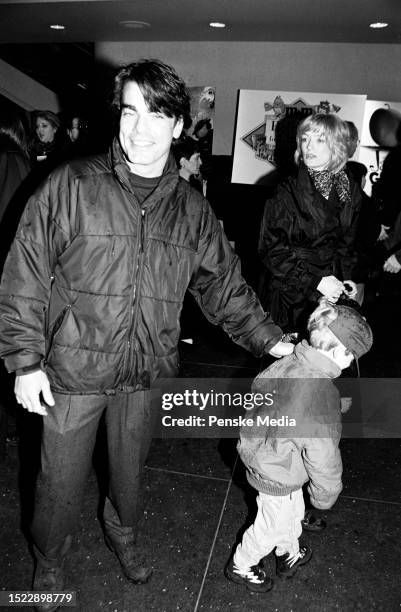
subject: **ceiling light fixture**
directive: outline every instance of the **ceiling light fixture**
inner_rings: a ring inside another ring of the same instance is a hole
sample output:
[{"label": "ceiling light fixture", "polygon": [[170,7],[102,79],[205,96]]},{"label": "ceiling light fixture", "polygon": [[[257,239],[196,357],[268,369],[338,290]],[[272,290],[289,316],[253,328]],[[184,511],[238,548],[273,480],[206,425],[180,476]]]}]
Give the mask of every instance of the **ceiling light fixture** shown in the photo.
[{"label": "ceiling light fixture", "polygon": [[385,22],[376,22],[369,24],[369,27],[373,29],[381,29],[387,27],[389,24]]},{"label": "ceiling light fixture", "polygon": [[65,30],[65,26],[61,24],[51,24],[49,27],[54,30]]},{"label": "ceiling light fixture", "polygon": [[226,24],[221,22],[210,22],[209,25],[210,27],[215,28],[225,28],[226,26]]},{"label": "ceiling light fixture", "polygon": [[151,27],[151,24],[148,22],[133,20],[126,20],[124,21],[120,21],[119,24],[122,27],[130,29],[142,29],[146,28]]}]

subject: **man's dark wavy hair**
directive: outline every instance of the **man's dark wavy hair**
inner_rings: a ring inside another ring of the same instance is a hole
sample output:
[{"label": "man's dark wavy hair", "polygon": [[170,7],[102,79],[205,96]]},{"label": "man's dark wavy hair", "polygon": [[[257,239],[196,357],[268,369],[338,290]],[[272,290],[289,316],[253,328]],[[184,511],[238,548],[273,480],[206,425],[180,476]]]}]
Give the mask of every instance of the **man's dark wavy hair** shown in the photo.
[{"label": "man's dark wavy hair", "polygon": [[190,114],[190,96],[184,81],[180,78],[172,67],[156,59],[144,59],[130,64],[120,69],[115,78],[114,92],[112,106],[120,112],[122,94],[125,84],[131,80],[137,83],[150,112],[160,112],[169,117],[182,118],[184,129],[188,129],[192,122]]}]

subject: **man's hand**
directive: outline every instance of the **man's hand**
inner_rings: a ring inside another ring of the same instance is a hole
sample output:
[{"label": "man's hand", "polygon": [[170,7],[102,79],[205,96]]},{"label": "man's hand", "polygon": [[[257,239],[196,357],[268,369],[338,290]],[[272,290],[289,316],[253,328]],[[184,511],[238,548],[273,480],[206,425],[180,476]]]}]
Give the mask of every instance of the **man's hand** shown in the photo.
[{"label": "man's hand", "polygon": [[317,285],[317,290],[330,301],[334,303],[338,301],[339,298],[344,290],[344,284],[339,280],[335,276],[331,275],[322,278],[318,286]]},{"label": "man's hand", "polygon": [[17,402],[30,412],[33,412],[45,416],[47,415],[46,406],[41,403],[40,398],[40,393],[42,393],[43,399],[47,405],[54,406],[55,404],[53,396],[51,392],[50,385],[47,375],[41,370],[40,370],[21,376],[16,376],[15,385],[14,389]]},{"label": "man's hand", "polygon": [[294,351],[294,344],[287,342],[285,342],[279,341],[276,345],[275,344],[269,352],[270,355],[276,358],[280,358],[284,356],[289,355]]},{"label": "man's hand", "polygon": [[394,273],[398,273],[401,269],[401,265],[395,255],[393,254],[386,260],[384,264],[383,269],[385,272]]}]

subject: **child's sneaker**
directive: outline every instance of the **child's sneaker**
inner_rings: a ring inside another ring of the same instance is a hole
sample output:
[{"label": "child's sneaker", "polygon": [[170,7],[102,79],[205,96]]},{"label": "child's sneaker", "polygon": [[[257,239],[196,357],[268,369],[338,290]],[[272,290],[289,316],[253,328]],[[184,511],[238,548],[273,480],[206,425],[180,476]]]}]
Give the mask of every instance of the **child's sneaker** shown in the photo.
[{"label": "child's sneaker", "polygon": [[292,577],[296,572],[299,567],[308,563],[312,555],[312,551],[311,547],[306,544],[301,545],[297,554],[291,556],[289,552],[281,556],[277,555],[276,558],[276,572],[279,577],[283,578]]},{"label": "child's sneaker", "polygon": [[232,557],[227,564],[224,571],[226,577],[230,580],[236,583],[245,585],[248,590],[255,592],[268,592],[273,586],[273,580],[267,576],[265,571],[260,565],[256,565],[244,571],[236,567]]}]

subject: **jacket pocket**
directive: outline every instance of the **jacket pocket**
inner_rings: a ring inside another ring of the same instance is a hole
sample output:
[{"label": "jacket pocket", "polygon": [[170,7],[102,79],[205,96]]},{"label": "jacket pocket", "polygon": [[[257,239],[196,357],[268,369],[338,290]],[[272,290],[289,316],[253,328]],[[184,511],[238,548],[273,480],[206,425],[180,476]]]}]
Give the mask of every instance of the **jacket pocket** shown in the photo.
[{"label": "jacket pocket", "polygon": [[45,363],[47,362],[53,346],[55,340],[57,336],[60,332],[62,327],[64,324],[71,309],[71,304],[68,304],[60,313],[57,317],[55,321],[50,335],[46,353],[45,358]]}]

